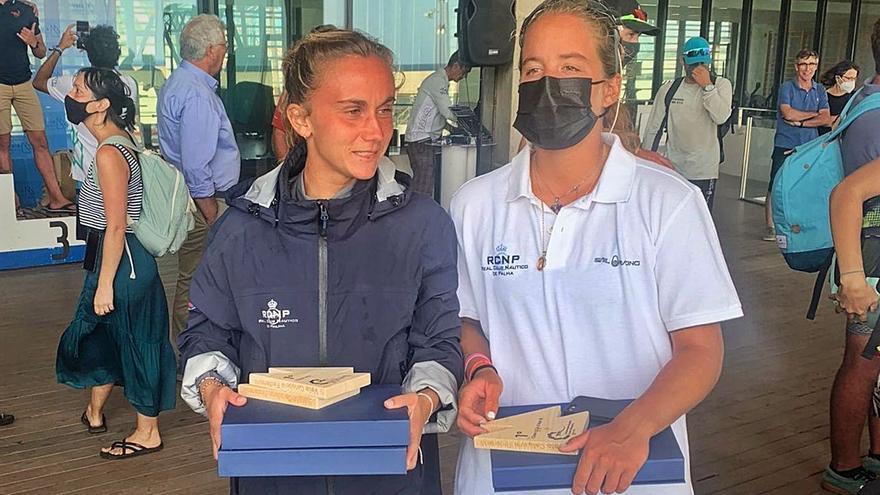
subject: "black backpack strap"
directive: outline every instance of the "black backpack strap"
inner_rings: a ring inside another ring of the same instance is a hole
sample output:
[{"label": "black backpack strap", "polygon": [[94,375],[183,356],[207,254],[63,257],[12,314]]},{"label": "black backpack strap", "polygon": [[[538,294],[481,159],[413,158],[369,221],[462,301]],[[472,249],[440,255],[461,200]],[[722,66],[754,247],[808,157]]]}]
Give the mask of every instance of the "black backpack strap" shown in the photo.
[{"label": "black backpack strap", "polygon": [[823,263],[819,270],[814,286],[813,291],[807,313],[806,318],[810,320],[814,320],[821,297],[828,273],[832,265],[833,257],[833,251],[828,256],[827,260]]},{"label": "black backpack strap", "polygon": [[656,152],[659,148],[659,145],[663,135],[667,130],[671,103],[674,95],[684,80],[684,77],[679,77],[672,82],[672,84],[666,94],[664,99],[665,109],[664,117],[654,139],[651,150]]}]

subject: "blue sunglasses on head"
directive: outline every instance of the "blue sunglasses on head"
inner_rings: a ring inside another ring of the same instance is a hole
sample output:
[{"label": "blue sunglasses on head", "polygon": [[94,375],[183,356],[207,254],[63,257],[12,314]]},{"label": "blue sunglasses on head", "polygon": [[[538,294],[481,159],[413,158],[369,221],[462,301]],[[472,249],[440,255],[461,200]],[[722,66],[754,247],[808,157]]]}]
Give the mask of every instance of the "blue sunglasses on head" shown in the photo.
[{"label": "blue sunglasses on head", "polygon": [[698,49],[694,49],[684,52],[684,56],[691,58],[699,56],[710,56],[710,48],[700,48]]}]

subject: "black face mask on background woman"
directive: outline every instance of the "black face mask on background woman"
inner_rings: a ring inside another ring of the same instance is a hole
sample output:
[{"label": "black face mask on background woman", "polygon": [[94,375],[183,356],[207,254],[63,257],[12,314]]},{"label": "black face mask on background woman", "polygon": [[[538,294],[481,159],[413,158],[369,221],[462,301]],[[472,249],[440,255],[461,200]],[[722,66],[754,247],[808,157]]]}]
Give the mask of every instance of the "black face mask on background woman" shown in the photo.
[{"label": "black face mask on background woman", "polygon": [[81,123],[91,114],[86,109],[87,104],[98,100],[91,100],[87,102],[80,102],[67,95],[64,102],[67,120],[74,125],[77,125]]},{"label": "black face mask on background woman", "polygon": [[594,84],[604,83],[604,80],[594,81],[589,78],[558,78],[546,76],[538,80],[521,83],[519,87],[519,102],[517,114],[513,127],[517,130],[531,143],[540,148],[554,150],[569,148],[579,143],[591,132],[597,122],[605,113],[597,116],[591,109],[591,89]]}]

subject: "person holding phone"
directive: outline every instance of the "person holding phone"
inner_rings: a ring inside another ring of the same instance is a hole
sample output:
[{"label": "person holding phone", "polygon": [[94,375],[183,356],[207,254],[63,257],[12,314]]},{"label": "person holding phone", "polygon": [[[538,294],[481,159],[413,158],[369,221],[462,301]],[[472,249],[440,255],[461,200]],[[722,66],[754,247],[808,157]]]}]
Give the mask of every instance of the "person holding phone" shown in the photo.
[{"label": "person holding phone", "polygon": [[[66,74],[52,76],[64,52],[75,46],[85,52],[92,67],[116,71],[121,53],[118,35],[113,27],[108,25],[99,25],[89,30],[87,22],[77,20],[75,33],[73,24],[68,26],[55,46],[51,49],[48,57],[38,70],[32,81],[33,87],[62,103],[73,88],[75,74]],[[97,140],[83,122],[74,126],[75,130],[72,149],[71,173],[74,180],[81,182],[85,179],[88,170],[95,158],[98,144]],[[127,88],[136,108],[138,104],[138,86],[134,79],[129,76],[120,74],[121,79]]]}]

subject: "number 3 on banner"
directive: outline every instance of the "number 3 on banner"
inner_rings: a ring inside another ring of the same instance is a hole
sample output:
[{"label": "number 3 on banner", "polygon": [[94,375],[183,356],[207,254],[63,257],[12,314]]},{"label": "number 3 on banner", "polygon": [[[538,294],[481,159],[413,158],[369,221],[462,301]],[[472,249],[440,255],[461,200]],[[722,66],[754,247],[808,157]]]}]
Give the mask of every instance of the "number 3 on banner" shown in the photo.
[{"label": "number 3 on banner", "polygon": [[61,254],[52,254],[52,260],[62,260],[68,258],[70,251],[70,245],[68,239],[68,227],[66,223],[61,221],[52,221],[48,224],[50,228],[58,228],[61,230],[61,234],[56,238],[57,242],[63,247]]}]

